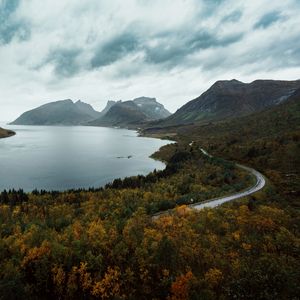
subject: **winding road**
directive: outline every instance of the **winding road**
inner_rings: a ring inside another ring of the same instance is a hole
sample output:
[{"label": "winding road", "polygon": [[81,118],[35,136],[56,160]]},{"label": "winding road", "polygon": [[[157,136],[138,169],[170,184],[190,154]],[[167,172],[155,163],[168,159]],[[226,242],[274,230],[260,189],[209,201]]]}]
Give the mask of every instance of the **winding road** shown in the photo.
[{"label": "winding road", "polygon": [[[266,182],[264,176],[259,172],[252,168],[247,167],[239,164],[236,164],[237,167],[241,169],[245,170],[255,176],[256,180],[256,183],[251,187],[243,191],[233,194],[233,195],[216,198],[211,199],[204,201],[187,205],[189,207],[195,209],[200,210],[204,208],[214,208],[227,202],[239,199],[252,194],[255,193],[260,190],[265,186]],[[154,215],[154,218],[157,218],[165,214],[170,214],[172,210],[167,210],[158,213]],[[200,149],[203,154],[211,158],[214,157],[208,153],[203,149]]]}]

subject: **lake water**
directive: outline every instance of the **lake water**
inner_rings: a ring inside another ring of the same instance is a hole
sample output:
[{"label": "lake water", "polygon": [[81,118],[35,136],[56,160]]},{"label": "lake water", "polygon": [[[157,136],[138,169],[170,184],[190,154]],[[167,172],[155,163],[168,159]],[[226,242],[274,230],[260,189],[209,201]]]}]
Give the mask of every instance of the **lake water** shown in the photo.
[{"label": "lake water", "polygon": [[26,191],[30,191],[34,189],[59,190],[65,190],[73,188],[79,188],[100,187],[116,178],[141,174],[145,175],[155,169],[162,169],[166,166],[161,162],[154,160],[148,157],[162,146],[171,142],[157,139],[138,137],[136,132],[124,129],[118,129],[98,127],[86,127],[76,126],[72,127],[50,126],[11,126],[0,124],[1,127],[14,130],[17,134],[11,138],[0,139],[0,191],[13,188],[17,189],[22,188]]}]

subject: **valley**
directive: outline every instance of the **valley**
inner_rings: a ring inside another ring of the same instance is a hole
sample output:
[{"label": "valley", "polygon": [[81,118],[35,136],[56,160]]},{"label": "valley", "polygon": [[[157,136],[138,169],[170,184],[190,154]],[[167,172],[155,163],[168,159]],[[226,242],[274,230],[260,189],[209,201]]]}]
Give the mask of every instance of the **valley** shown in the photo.
[{"label": "valley", "polygon": [[300,7],[300,0],[279,1],[189,0],[152,1],[138,0],[41,1],[35,0],[0,0],[0,300],[300,300]]},{"label": "valley", "polygon": [[[162,147],[151,156],[166,163],[165,169],[153,171],[147,174],[116,179],[104,186],[57,191],[34,190],[29,193],[19,190],[3,191],[0,195],[1,237],[0,252],[1,258],[0,287],[5,297],[48,298],[157,299],[297,299],[300,291],[298,283],[299,257],[299,188],[300,106],[299,89],[291,91],[288,83],[289,91],[284,98],[281,89],[266,107],[220,118],[188,122],[169,123],[171,116],[159,121],[146,121],[136,118],[139,124],[131,123],[133,127],[140,126],[139,135],[147,137],[158,137],[177,141]],[[134,105],[124,102],[122,109],[116,104],[111,106],[106,113],[119,124],[128,126],[127,111]],[[84,127],[92,130],[98,127]]]}]

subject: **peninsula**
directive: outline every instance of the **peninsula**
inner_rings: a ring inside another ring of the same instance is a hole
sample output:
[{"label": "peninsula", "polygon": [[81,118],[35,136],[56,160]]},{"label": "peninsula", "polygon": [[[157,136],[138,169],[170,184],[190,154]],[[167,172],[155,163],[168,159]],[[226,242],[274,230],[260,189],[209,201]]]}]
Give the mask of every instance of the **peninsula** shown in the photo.
[{"label": "peninsula", "polygon": [[0,138],[4,138],[13,136],[14,134],[15,136],[15,132],[11,130],[4,129],[0,127]]}]

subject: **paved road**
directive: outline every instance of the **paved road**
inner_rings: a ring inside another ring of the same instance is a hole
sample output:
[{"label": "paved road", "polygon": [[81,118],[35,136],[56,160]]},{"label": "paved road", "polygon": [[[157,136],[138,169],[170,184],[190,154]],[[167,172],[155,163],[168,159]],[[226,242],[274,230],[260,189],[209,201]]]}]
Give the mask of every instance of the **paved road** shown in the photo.
[{"label": "paved road", "polygon": [[[213,208],[227,202],[234,200],[239,199],[243,197],[248,196],[262,189],[265,185],[265,179],[263,175],[254,169],[238,164],[235,165],[239,168],[247,171],[256,177],[256,181],[255,185],[242,192],[239,192],[230,196],[222,197],[208,200],[200,203],[196,203],[188,206],[199,210],[206,207]],[[210,157],[212,157],[211,155],[207,153],[204,149],[201,149],[202,153]]]},{"label": "paved road", "polygon": [[[234,200],[239,199],[243,197],[248,196],[262,189],[265,185],[266,184],[264,176],[260,173],[254,169],[238,164],[235,165],[239,168],[247,171],[256,177],[256,184],[251,187],[241,192],[228,196],[211,199],[197,203],[192,204],[188,205],[188,207],[200,210],[204,208],[214,208],[224,203]],[[160,212],[154,215],[154,219],[164,214],[168,214],[171,213],[171,209],[166,211]],[[207,157],[212,157],[212,155],[208,154],[204,149],[200,149],[204,155],[209,156]]]}]

